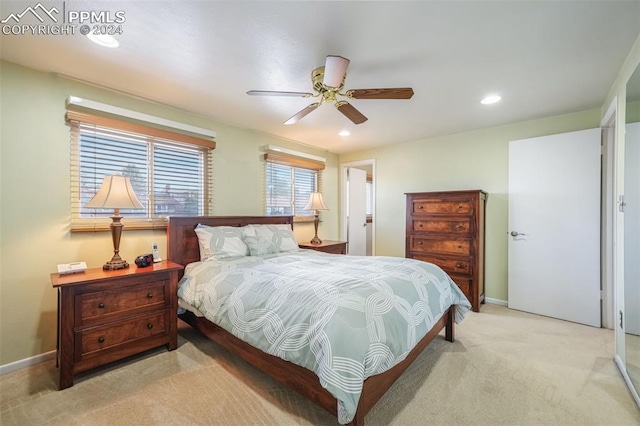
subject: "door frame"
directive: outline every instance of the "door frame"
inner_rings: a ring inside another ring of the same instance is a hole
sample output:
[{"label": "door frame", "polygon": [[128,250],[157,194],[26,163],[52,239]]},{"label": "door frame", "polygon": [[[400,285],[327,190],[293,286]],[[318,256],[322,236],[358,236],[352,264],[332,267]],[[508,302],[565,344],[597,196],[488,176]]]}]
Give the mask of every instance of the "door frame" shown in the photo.
[{"label": "door frame", "polygon": [[372,255],[375,256],[376,252],[376,212],[376,159],[366,159],[364,160],[355,161],[340,164],[341,169],[340,178],[340,191],[341,193],[340,214],[341,239],[346,242],[347,238],[347,195],[348,169],[351,167],[371,166],[372,170],[372,206],[373,210],[371,227],[372,225],[372,238],[371,245]]},{"label": "door frame", "polygon": [[617,116],[617,96],[613,100],[601,121],[601,162],[602,166],[601,171],[601,319],[603,328],[614,329],[615,322],[614,318],[615,306],[615,284],[616,280],[615,267],[615,248],[616,198],[616,138]]}]

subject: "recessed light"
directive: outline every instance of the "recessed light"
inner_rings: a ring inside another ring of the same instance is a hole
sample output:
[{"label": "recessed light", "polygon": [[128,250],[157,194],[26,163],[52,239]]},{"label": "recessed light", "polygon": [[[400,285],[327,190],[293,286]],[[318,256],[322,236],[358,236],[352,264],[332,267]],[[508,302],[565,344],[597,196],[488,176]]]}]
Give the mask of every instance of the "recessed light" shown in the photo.
[{"label": "recessed light", "polygon": [[350,132],[347,130],[341,130],[338,134],[341,136],[346,137],[346,136],[350,136]]},{"label": "recessed light", "polygon": [[498,102],[501,100],[501,96],[497,95],[489,95],[487,96],[481,100],[481,103],[485,105],[493,104]]},{"label": "recessed light", "polygon": [[97,35],[90,32],[87,36],[93,42],[102,46],[110,48],[115,48],[119,47],[119,43],[113,36],[104,34]]}]

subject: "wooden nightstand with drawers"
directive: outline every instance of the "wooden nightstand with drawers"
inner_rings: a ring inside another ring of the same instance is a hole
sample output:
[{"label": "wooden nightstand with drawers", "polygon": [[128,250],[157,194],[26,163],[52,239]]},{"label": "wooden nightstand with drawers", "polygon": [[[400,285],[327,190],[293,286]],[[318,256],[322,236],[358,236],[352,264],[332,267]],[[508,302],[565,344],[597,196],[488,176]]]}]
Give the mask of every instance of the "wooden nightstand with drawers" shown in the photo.
[{"label": "wooden nightstand with drawers", "polygon": [[299,247],[303,249],[308,249],[334,254],[341,254],[346,255],[347,250],[346,247],[347,243],[343,241],[338,241],[324,240],[321,244],[301,243],[300,242]]},{"label": "wooden nightstand with drawers", "polygon": [[163,261],[144,268],[133,267],[114,271],[107,271],[100,268],[87,269],[84,273],[66,275],[50,274],[53,287],[58,289],[58,331],[57,360],[59,368],[59,390],[73,386],[73,378],[75,374],[163,345],[172,350],[177,349],[177,292],[178,274],[184,267],[173,262]]}]

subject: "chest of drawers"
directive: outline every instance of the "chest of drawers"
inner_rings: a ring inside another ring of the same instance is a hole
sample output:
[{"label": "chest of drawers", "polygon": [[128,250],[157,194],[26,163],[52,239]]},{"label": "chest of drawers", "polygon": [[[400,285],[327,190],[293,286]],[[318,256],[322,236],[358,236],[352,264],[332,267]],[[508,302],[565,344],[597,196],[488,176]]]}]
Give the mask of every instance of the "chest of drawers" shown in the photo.
[{"label": "chest of drawers", "polygon": [[88,269],[83,273],[71,275],[50,274],[53,287],[58,289],[58,332],[57,359],[59,367],[59,388],[64,389],[73,385],[73,376],[78,373],[165,344],[170,351],[177,347],[177,291],[178,273],[183,267],[167,260],[144,268],[131,268],[105,272],[102,268]]},{"label": "chest of drawers", "polygon": [[471,302],[474,311],[479,312],[480,305],[484,300],[484,269],[485,209],[487,194],[481,190],[465,191],[406,193],[406,237],[405,256],[436,264],[447,272]]}]

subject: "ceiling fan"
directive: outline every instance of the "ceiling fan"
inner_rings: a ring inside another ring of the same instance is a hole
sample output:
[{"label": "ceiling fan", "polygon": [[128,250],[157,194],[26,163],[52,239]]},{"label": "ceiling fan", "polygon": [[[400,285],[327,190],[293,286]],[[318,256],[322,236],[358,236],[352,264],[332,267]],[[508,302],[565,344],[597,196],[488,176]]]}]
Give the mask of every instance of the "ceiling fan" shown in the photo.
[{"label": "ceiling fan", "polygon": [[338,100],[338,96],[354,99],[410,99],[414,93],[411,87],[398,88],[353,89],[343,92],[347,69],[350,61],[340,56],[328,55],[326,59],[325,66],[317,68],[312,72],[311,77],[314,93],[302,92],[269,91],[251,90],[246,94],[256,96],[281,96],[304,97],[319,97],[319,101],[312,103],[284,122],[285,125],[294,124],[324,103],[334,103],[337,109],[356,125],[367,121],[367,117],[345,100]]}]

